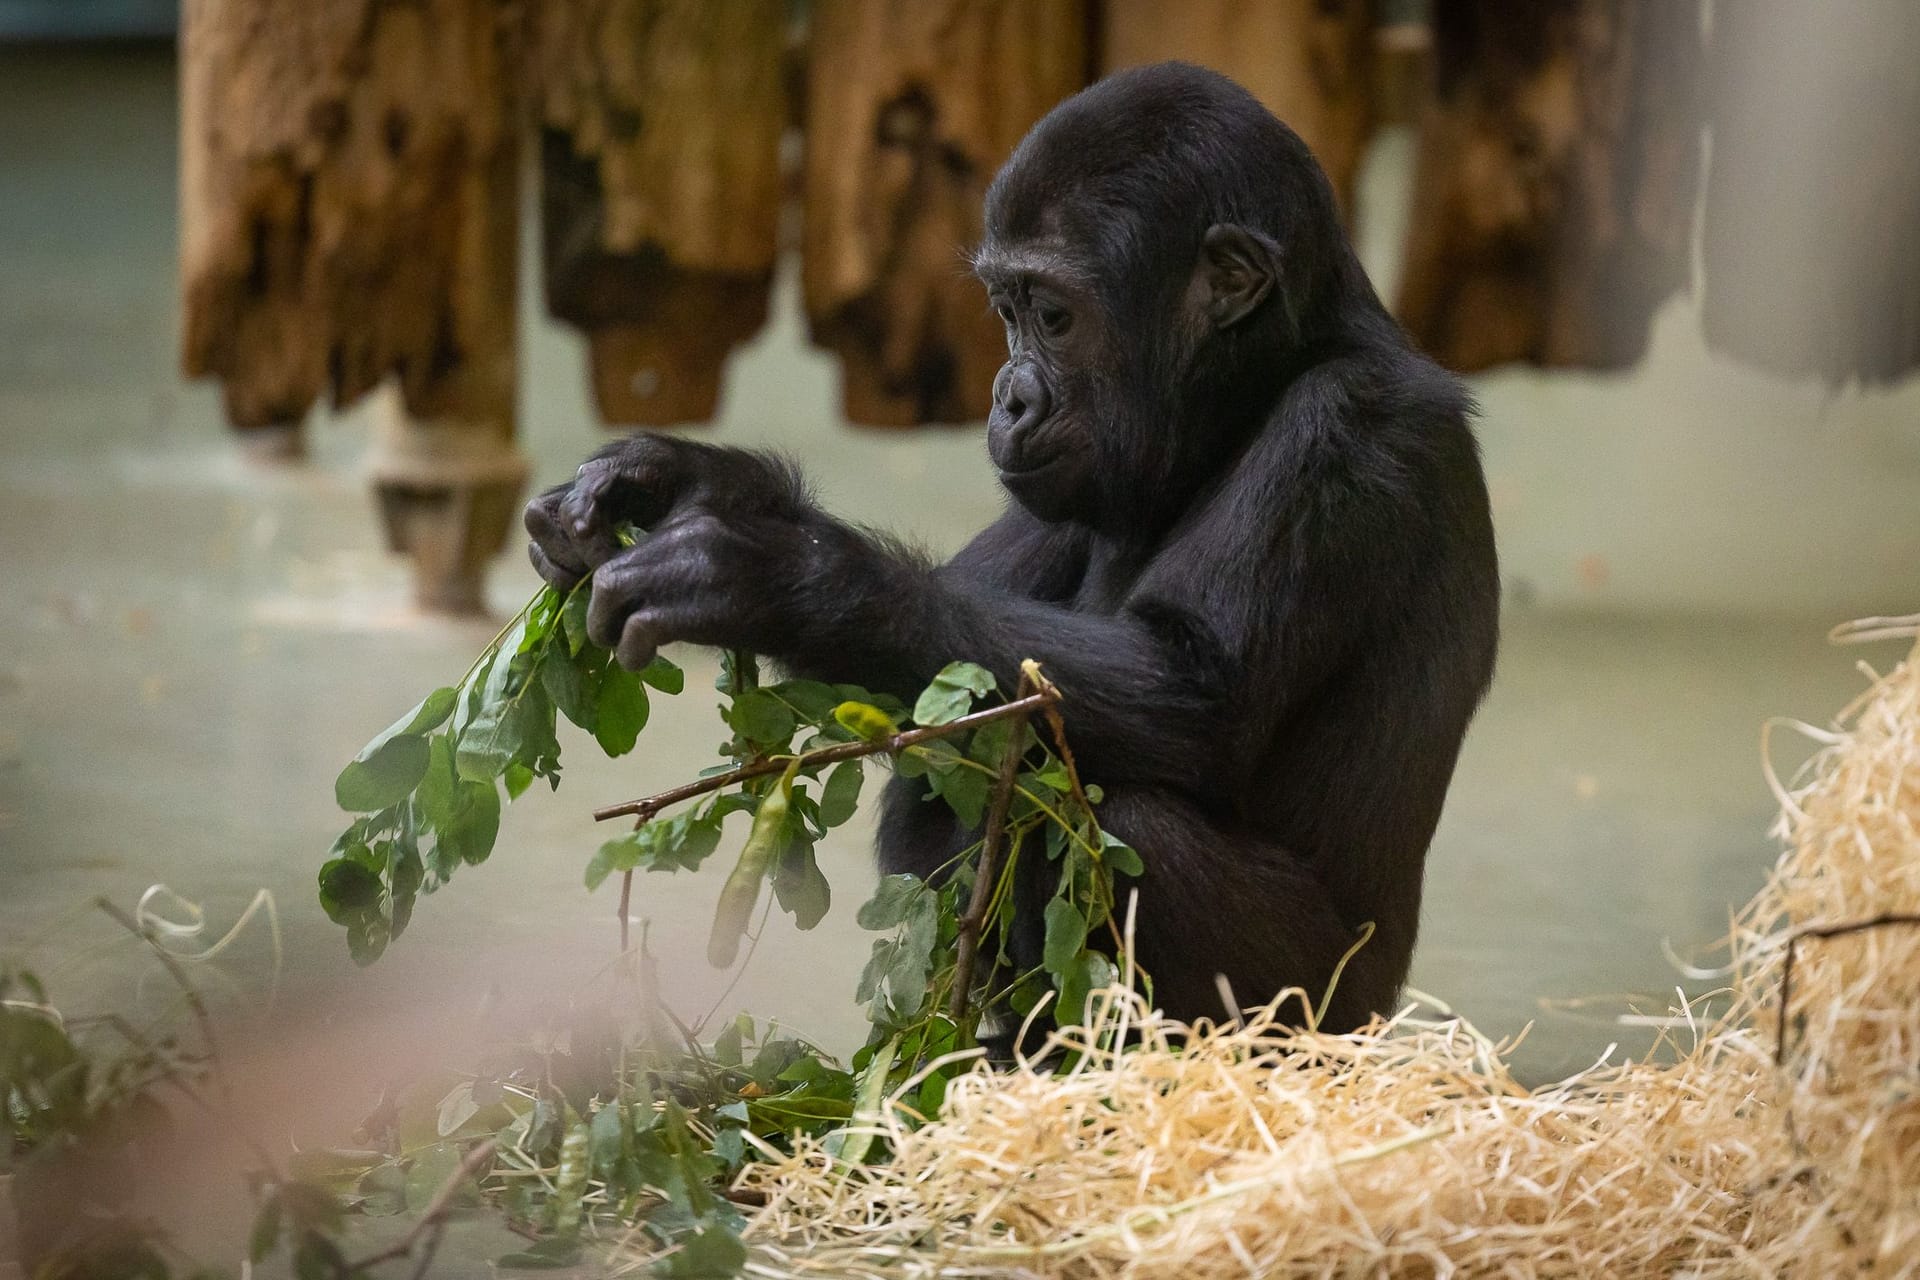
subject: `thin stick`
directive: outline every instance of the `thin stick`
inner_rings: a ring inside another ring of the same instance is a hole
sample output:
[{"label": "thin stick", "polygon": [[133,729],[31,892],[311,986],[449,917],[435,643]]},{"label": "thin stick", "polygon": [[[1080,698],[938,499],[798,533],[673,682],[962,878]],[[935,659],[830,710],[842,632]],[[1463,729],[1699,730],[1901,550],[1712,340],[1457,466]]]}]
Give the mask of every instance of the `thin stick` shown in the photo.
[{"label": "thin stick", "polygon": [[1071,795],[1085,813],[1092,814],[1093,810],[1077,771],[1076,761],[1067,739],[1063,718],[1059,710],[1058,688],[1042,674],[1038,663],[1030,659],[1023,662],[1023,681],[1028,682],[1041,691],[1052,692],[1055,696],[1043,709],[1057,752],[1068,775]]},{"label": "thin stick", "polygon": [[129,932],[146,943],[183,993],[206,1046],[209,1059],[225,1085],[222,1061],[210,1011],[178,960],[165,947],[161,946],[148,930],[108,898],[102,896],[95,899],[96,905]]},{"label": "thin stick", "polygon": [[1788,1016],[1790,1011],[1791,987],[1797,947],[1803,939],[1828,939],[1850,935],[1888,926],[1920,926],[1920,914],[1906,913],[1887,913],[1876,917],[1828,926],[1810,927],[1796,931],[1788,938],[1782,965],[1777,1021],[1775,1063],[1784,1067],[1788,1049]]},{"label": "thin stick", "polygon": [[[429,1250],[424,1256],[429,1259],[437,1248],[445,1217],[451,1208],[454,1197],[466,1182],[476,1176],[493,1157],[498,1147],[498,1139],[490,1138],[470,1149],[454,1172],[438,1188],[421,1217],[408,1232],[392,1244],[343,1267],[342,1274],[353,1274],[366,1271],[380,1263],[408,1255],[424,1239],[428,1240]],[[423,1270],[417,1267],[415,1275],[423,1274]]]},{"label": "thin stick", "polygon": [[629,913],[633,868],[628,868],[622,873],[621,888],[618,909],[620,936],[620,951],[623,956],[629,951]]},{"label": "thin stick", "polygon": [[[999,867],[1013,791],[1026,746],[1024,729],[1017,725],[1002,754],[982,838],[982,846],[967,910],[959,920],[954,978],[949,998],[949,1011],[958,1031],[972,1039],[967,1020],[971,998],[971,987],[981,934],[998,881]],[[1023,695],[1036,680],[1037,668],[1023,675],[1018,692]],[[1049,688],[1041,690],[1041,695],[1051,692],[1056,699],[1058,694]],[[1018,698],[1008,706],[1019,705],[1022,699]],[[1051,710],[1049,701],[1040,705]]]},{"label": "thin stick", "polygon": [[[884,753],[895,754],[922,743],[960,734],[997,720],[1024,715],[1059,701],[1059,691],[1048,687],[999,706],[971,713],[943,725],[917,727],[876,740],[839,744],[802,753],[797,758],[803,768]],[[648,797],[597,809],[593,815],[597,822],[630,815],[647,821],[668,806],[756,778],[784,772],[796,757],[784,756],[757,761],[724,774],[699,779]]]}]

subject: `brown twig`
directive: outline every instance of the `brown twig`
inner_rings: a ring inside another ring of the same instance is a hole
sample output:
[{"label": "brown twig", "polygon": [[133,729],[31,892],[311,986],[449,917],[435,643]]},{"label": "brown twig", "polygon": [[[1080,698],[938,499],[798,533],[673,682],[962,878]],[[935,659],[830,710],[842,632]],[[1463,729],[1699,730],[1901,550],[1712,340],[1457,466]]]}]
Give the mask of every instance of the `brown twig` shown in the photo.
[{"label": "brown twig", "polygon": [[1797,948],[1801,941],[1810,939],[1823,940],[1860,933],[1887,926],[1920,926],[1920,913],[1887,913],[1872,918],[1826,926],[1809,927],[1794,932],[1788,939],[1782,965],[1776,1034],[1775,1065],[1785,1066],[1788,1048],[1788,1017],[1790,1010],[1792,980]]},{"label": "brown twig", "polygon": [[423,1276],[444,1231],[444,1220],[460,1188],[471,1179],[494,1157],[499,1141],[490,1137],[468,1151],[458,1167],[437,1189],[420,1218],[407,1233],[393,1243],[360,1259],[346,1264],[340,1271],[344,1275],[363,1273],[380,1263],[408,1255],[424,1239],[429,1244],[413,1274]]},{"label": "brown twig", "polygon": [[[1005,840],[1007,819],[1027,741],[1023,729],[1017,725],[1003,752],[993,790],[968,907],[959,921],[953,986],[949,996],[949,1012],[961,1035],[972,1036],[966,1021],[972,996],[971,985],[985,919],[998,880],[1000,857]],[[1030,687],[1041,682],[1036,666],[1024,670],[1016,699],[1007,706],[1021,705]],[[1049,712],[1059,693],[1049,685],[1044,684],[1033,696],[1042,698],[1041,708]]]},{"label": "brown twig", "polygon": [[1068,776],[1071,795],[1084,813],[1092,814],[1092,806],[1086,795],[1078,773],[1075,758],[1068,742],[1063,719],[1059,709],[1059,694],[1056,686],[1042,674],[1038,663],[1030,659],[1022,663],[1023,681],[1029,682],[1038,690],[1055,694],[1043,709],[1055,747]]},{"label": "brown twig", "polygon": [[[942,725],[922,726],[874,740],[838,744],[802,753],[797,759],[804,768],[883,753],[896,754],[911,747],[964,732],[1001,719],[1029,714],[1059,701],[1059,691],[1048,686],[1013,701],[966,715]],[[758,761],[723,774],[698,779],[655,795],[595,810],[594,817],[597,822],[630,815],[646,822],[671,805],[752,779],[784,772],[794,757],[777,757]]]},{"label": "brown twig", "polygon": [[633,875],[633,868],[627,868],[622,874],[618,911],[620,934],[620,953],[625,956],[629,949],[629,913]]}]

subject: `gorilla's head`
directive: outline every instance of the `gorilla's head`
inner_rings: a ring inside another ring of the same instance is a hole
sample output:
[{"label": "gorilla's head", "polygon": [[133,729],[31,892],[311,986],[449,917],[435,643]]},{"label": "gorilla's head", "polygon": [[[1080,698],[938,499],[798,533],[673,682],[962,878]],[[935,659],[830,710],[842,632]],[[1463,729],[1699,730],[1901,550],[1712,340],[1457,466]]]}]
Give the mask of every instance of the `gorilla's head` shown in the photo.
[{"label": "gorilla's head", "polygon": [[986,195],[985,237],[974,266],[1006,328],[1009,359],[996,378],[988,450],[1009,492],[1039,517],[1120,527],[1150,525],[1155,513],[1175,510],[1264,418],[1292,374],[1338,342],[1338,316],[1348,295],[1372,297],[1347,244],[1329,183],[1302,141],[1234,82],[1200,67],[1169,63],[1113,75],[1061,104],[1033,127]]}]

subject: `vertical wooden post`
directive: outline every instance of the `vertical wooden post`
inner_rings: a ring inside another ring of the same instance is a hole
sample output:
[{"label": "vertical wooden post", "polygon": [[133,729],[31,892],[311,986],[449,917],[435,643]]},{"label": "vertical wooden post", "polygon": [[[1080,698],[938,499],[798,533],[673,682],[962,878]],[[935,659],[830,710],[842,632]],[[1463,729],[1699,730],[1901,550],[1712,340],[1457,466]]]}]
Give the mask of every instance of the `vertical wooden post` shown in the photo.
[{"label": "vertical wooden post", "polygon": [[1398,310],[1417,342],[1449,367],[1470,372],[1517,359],[1548,366],[1618,369],[1641,357],[1656,305],[1688,281],[1688,242],[1699,181],[1701,40],[1696,6],[1616,0],[1562,0],[1553,4],[1496,0],[1437,0],[1434,11],[1434,89],[1424,111],[1407,257]]},{"label": "vertical wooden post", "polygon": [[1352,185],[1373,126],[1374,0],[1186,0],[1174,5],[1160,0],[1106,0],[1102,7],[1100,62],[1103,73],[1175,58],[1221,71],[1246,87],[1306,142],[1328,174],[1343,209],[1351,209]]},{"label": "vertical wooden post", "polygon": [[1003,333],[966,268],[964,253],[978,241],[985,187],[1022,135],[1049,108],[1084,85],[1087,67],[1087,12],[1084,0],[814,0],[811,11],[806,116],[804,291],[812,338],[843,361],[845,413],[856,423],[886,425],[979,419],[988,411],[992,377],[1005,356]]},{"label": "vertical wooden post", "polygon": [[406,409],[383,429],[372,466],[393,545],[413,555],[421,600],[436,606],[476,607],[478,560],[502,543],[526,471],[515,450],[518,82],[524,23],[520,0],[186,0],[182,41],[183,363],[188,374],[222,378],[229,417],[241,430],[296,425],[323,391],[340,407],[391,379]]},{"label": "vertical wooden post", "polygon": [[709,418],[715,410],[724,359],[763,324],[777,253],[781,196],[780,139],[788,118],[783,70],[787,6],[783,0],[548,0],[536,11],[546,303],[553,316],[583,329],[590,339],[593,383],[600,415],[607,421],[661,425]]}]

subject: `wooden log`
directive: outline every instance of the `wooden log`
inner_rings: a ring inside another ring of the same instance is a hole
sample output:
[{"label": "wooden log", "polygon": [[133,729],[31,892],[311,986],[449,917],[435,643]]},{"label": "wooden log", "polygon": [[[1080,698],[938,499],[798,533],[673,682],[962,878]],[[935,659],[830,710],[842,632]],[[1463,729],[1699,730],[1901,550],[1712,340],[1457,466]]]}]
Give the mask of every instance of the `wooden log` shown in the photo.
[{"label": "wooden log", "polygon": [[1328,174],[1343,209],[1350,209],[1353,183],[1374,124],[1375,5],[1372,0],[1186,0],[1176,5],[1160,0],[1106,0],[1102,7],[1100,64],[1103,72],[1175,58],[1216,69],[1246,87],[1306,142]]},{"label": "wooden log", "polygon": [[1771,0],[1715,5],[1708,110],[1714,140],[1703,227],[1703,320],[1708,347],[1781,374],[1817,377],[1830,385],[1888,383],[1920,367],[1920,30],[1920,7],[1907,0],[1850,0],[1848,4],[1810,5]]},{"label": "wooden log", "polygon": [[1640,359],[1657,304],[1688,281],[1688,246],[1699,181],[1701,43],[1695,6],[1654,0],[1437,0],[1434,10],[1434,88],[1423,117],[1409,240],[1398,308],[1403,323],[1426,350],[1454,369],[1473,372],[1513,360],[1548,366],[1615,369]]},{"label": "wooden log", "polygon": [[549,0],[537,10],[538,91],[542,132],[542,221],[546,300],[550,313],[588,333],[598,412],[609,422],[661,425],[709,418],[716,408],[725,357],[763,325],[777,252],[781,200],[780,139],[788,119],[783,67],[786,31],[785,0]]},{"label": "wooden log", "polygon": [[515,452],[518,84],[524,35],[520,0],[186,0],[182,44],[183,364],[190,375],[222,378],[230,421],[285,437],[324,391],[342,407],[390,379],[398,386],[406,419],[433,423],[432,440],[376,449],[373,468],[384,511],[427,507],[439,515],[389,524],[399,546],[414,555],[422,600],[473,602],[471,583],[434,579],[471,557],[471,545],[500,546],[525,467]]},{"label": "wooden log", "polygon": [[962,256],[979,240],[984,189],[1019,139],[1049,108],[1084,85],[1089,64],[1085,0],[817,0],[812,6],[807,83],[803,281],[811,337],[842,358],[845,413],[857,424],[888,425],[975,420],[986,416],[994,372],[1005,359],[1004,338]]},{"label": "wooden log", "polygon": [[324,389],[343,406],[394,374],[414,412],[493,419],[511,416],[516,229],[515,0],[328,0],[187,0],[184,10],[182,74],[184,362],[188,374],[223,378],[231,419],[241,428],[300,419]]}]

